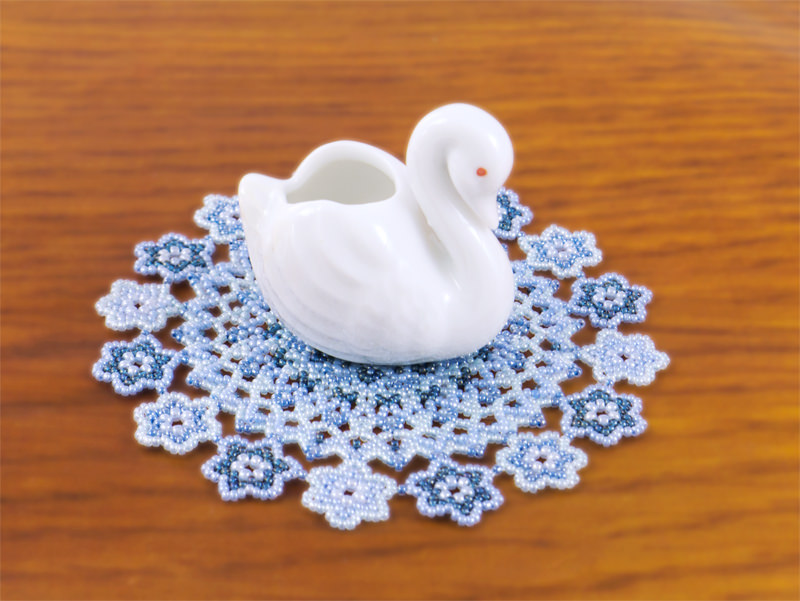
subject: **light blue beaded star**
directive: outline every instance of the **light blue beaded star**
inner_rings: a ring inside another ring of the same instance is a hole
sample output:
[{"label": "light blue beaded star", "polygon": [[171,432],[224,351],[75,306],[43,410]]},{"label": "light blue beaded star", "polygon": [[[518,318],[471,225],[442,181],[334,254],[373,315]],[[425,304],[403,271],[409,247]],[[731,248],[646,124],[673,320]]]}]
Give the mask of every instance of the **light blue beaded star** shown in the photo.
[{"label": "light blue beaded star", "polygon": [[237,436],[223,438],[219,441],[217,454],[204,464],[201,469],[204,476],[212,481],[217,482],[220,495],[226,501],[240,500],[248,496],[263,500],[275,499],[282,494],[285,482],[297,478],[304,477],[304,470],[295,459],[283,456],[282,445],[266,440],[251,442]]},{"label": "light blue beaded star", "polygon": [[518,240],[520,247],[527,255],[526,262],[538,270],[549,270],[558,278],[578,277],[582,275],[584,267],[596,265],[601,261],[602,255],[595,245],[595,236],[588,232],[571,232],[556,225],[551,225],[539,236],[521,235]]},{"label": "light blue beaded star", "polygon": [[511,437],[508,442],[508,446],[499,450],[496,457],[496,464],[498,469],[514,476],[515,485],[525,492],[534,493],[546,487],[561,489],[573,488],[580,480],[576,472],[587,465],[588,459],[584,452],[570,445],[570,439],[550,430],[539,435],[528,432],[523,432]]},{"label": "light blue beaded star", "polygon": [[215,418],[218,412],[217,404],[207,399],[192,400],[182,393],[169,393],[161,396],[156,402],[142,404],[134,410],[134,418],[138,425],[135,435],[137,441],[144,446],[161,446],[169,452],[175,454],[184,454],[194,449],[202,442],[216,440],[221,436],[221,425]]},{"label": "light blue beaded star", "polygon": [[461,526],[474,526],[481,518],[484,511],[495,510],[503,503],[503,497],[499,490],[492,485],[494,475],[491,469],[477,465],[460,465],[449,459],[440,459],[424,471],[411,474],[404,486],[404,493],[417,497],[417,509],[424,515],[431,517],[448,515]]},{"label": "light blue beaded star", "polygon": [[159,341],[149,333],[143,333],[130,342],[123,341],[106,343],[103,347],[100,360],[93,366],[92,375],[100,381],[110,382],[118,394],[131,395],[148,388],[163,392],[172,381],[173,371],[181,359],[181,355],[170,349],[164,349]]},{"label": "light blue beaded star", "polygon": [[572,286],[572,295],[568,307],[573,314],[588,316],[593,326],[600,328],[614,328],[623,322],[634,323],[644,321],[646,314],[645,306],[652,298],[650,291],[640,286],[631,286],[623,276],[613,273],[603,274],[599,279],[582,278],[575,281]]},{"label": "light blue beaded star", "polygon": [[311,469],[306,478],[310,486],[302,497],[302,504],[314,512],[323,514],[331,526],[340,529],[353,529],[363,521],[375,522],[387,520],[389,516],[388,500],[397,493],[397,484],[392,478],[373,472],[366,464],[355,462],[345,462],[336,467],[324,466]]},{"label": "light blue beaded star", "polygon": [[239,215],[239,206],[237,197],[230,198],[219,195],[209,195],[204,198],[204,207],[196,212],[195,217],[196,224],[205,229],[209,230],[211,239],[216,243],[229,243],[243,237],[243,231]]},{"label": "light blue beaded star", "polygon": [[642,386],[653,382],[657,371],[665,369],[669,363],[669,357],[664,353],[656,350],[653,342],[649,337],[640,334],[624,335],[612,330],[603,330],[598,333],[596,342],[582,349],[580,356],[583,361],[592,367],[594,379],[602,383],[612,383],[622,380],[626,380],[635,385]]},{"label": "light blue beaded star", "polygon": [[170,294],[169,286],[162,284],[139,284],[133,281],[125,280],[118,280],[112,284],[110,293],[97,301],[95,308],[99,314],[106,317],[106,326],[112,329],[121,331],[137,328],[144,331],[156,331],[161,329],[166,325],[168,318],[178,315],[184,306]]},{"label": "light blue beaded star", "polygon": [[180,234],[166,234],[157,243],[147,242],[138,244],[135,249],[137,260],[134,266],[135,271],[144,275],[159,275],[168,283],[183,281],[191,274],[200,272],[210,267],[212,263],[211,256],[214,250],[214,245],[210,238],[191,240]]},{"label": "light blue beaded star", "polygon": [[617,443],[623,437],[637,436],[645,430],[646,422],[640,415],[642,407],[641,400],[632,395],[616,393],[613,389],[600,385],[587,387],[583,392],[568,396],[561,402],[562,416],[562,430],[567,437],[587,437],[593,441],[604,446],[610,446]]}]

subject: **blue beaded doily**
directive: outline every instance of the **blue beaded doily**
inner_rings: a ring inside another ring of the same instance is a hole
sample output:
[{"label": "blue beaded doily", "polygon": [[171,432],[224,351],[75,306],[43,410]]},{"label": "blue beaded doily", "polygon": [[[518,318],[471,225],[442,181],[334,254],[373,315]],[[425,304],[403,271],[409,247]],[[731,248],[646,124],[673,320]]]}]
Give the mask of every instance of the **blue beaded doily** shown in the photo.
[{"label": "blue beaded doily", "polygon": [[[235,197],[207,196],[194,221],[210,233],[194,240],[175,233],[136,246],[134,271],[151,278],[152,284],[119,279],[95,306],[111,330],[138,330],[134,338],[106,343],[92,374],[123,396],[155,389],[158,400],[140,404],[134,412],[137,442],[185,455],[203,443],[214,444],[217,453],[202,466],[203,476],[216,483],[223,500],[273,499],[282,494],[287,480],[306,480],[302,504],[325,517],[332,526],[349,530],[363,521],[381,521],[389,518],[389,500],[401,494],[415,497],[418,510],[426,516],[448,516],[460,525],[476,525],[484,511],[497,509],[504,500],[494,481],[507,474],[523,492],[574,487],[588,457],[571,443],[582,436],[607,447],[644,431],[641,399],[614,391],[615,382],[648,385],[669,360],[646,335],[618,333],[618,324],[643,322],[651,293],[614,272],[590,279],[582,271],[602,260],[593,235],[551,226],[538,236],[521,232],[533,216],[512,191],[501,190],[498,197],[501,219],[496,235],[519,246],[527,257],[513,264],[518,289],[509,322],[492,343],[471,355],[435,363],[394,367],[348,363],[311,349],[281,325],[263,301],[249,263]],[[560,384],[581,374],[578,362],[590,367],[596,383],[581,392],[565,396]],[[429,462],[427,468],[412,472],[402,483],[376,469],[378,461],[400,472],[417,456]],[[170,389],[177,366],[187,366],[186,384],[205,392],[194,399]],[[165,329],[169,319],[182,322],[169,332],[182,349],[166,348],[153,333]],[[545,431],[544,407],[561,410],[560,431]],[[589,324],[598,330],[594,343],[580,347],[571,338]],[[492,467],[472,464],[463,456],[479,458],[487,455],[487,445],[499,445]],[[234,415],[237,435],[223,436],[220,414]],[[173,285],[186,281],[194,296],[183,303],[174,296]],[[563,278],[574,278],[569,302],[555,297]],[[299,445],[309,469],[283,451],[286,445]],[[337,465],[314,465],[315,460],[338,456]],[[229,250],[224,260],[214,258],[222,246]]]}]

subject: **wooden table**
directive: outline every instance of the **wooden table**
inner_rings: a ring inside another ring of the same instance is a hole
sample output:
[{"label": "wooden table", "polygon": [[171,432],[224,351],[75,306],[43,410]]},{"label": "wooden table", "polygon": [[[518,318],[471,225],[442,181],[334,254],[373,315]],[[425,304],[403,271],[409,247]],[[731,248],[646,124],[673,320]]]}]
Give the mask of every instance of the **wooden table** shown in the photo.
[{"label": "wooden table", "polygon": [[[2,593],[3,599],[310,598],[798,598],[798,10],[795,2],[336,3],[4,2],[2,6]],[[652,387],[641,389],[649,428],[645,435],[607,450],[588,443],[590,462],[577,489],[526,495],[503,480],[504,506],[472,530],[419,516],[409,498],[393,501],[391,521],[341,533],[299,504],[300,484],[276,502],[224,503],[198,470],[209,450],[179,457],[141,447],[132,439],[134,399],[122,399],[89,376],[102,342],[114,338],[92,306],[116,278],[132,276],[132,246],[172,230],[196,235],[191,218],[206,192],[233,194],[241,174],[257,170],[284,177],[317,144],[339,138],[362,139],[403,157],[410,128],[428,109],[457,99],[481,105],[499,117],[514,139],[517,163],[509,183],[535,211],[534,232],[551,223],[595,232],[605,256],[604,269],[622,273],[656,293],[644,330],[673,361]]]}]

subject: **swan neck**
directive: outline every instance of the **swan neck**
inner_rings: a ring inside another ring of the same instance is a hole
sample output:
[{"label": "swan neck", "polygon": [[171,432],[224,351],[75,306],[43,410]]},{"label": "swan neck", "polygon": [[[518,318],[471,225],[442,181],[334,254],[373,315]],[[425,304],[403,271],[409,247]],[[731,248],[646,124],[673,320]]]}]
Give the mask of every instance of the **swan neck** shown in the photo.
[{"label": "swan neck", "polygon": [[451,179],[447,164],[448,155],[458,144],[457,134],[447,123],[435,128],[427,128],[424,132],[415,131],[410,141],[407,154],[407,164],[410,183],[417,202],[429,225],[450,256],[453,271],[460,285],[465,288],[470,281],[480,287],[480,279],[473,275],[485,269],[493,270],[492,249],[498,244],[492,231],[478,221],[456,189]]}]

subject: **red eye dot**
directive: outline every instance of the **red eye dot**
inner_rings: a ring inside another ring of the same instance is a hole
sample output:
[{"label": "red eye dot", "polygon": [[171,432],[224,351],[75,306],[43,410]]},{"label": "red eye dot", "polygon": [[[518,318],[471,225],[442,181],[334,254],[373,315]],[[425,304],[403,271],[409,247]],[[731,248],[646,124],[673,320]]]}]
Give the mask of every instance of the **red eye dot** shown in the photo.
[{"label": "red eye dot", "polygon": [[478,176],[482,177],[486,175],[487,173],[486,169],[482,167],[479,167],[476,172]]}]

